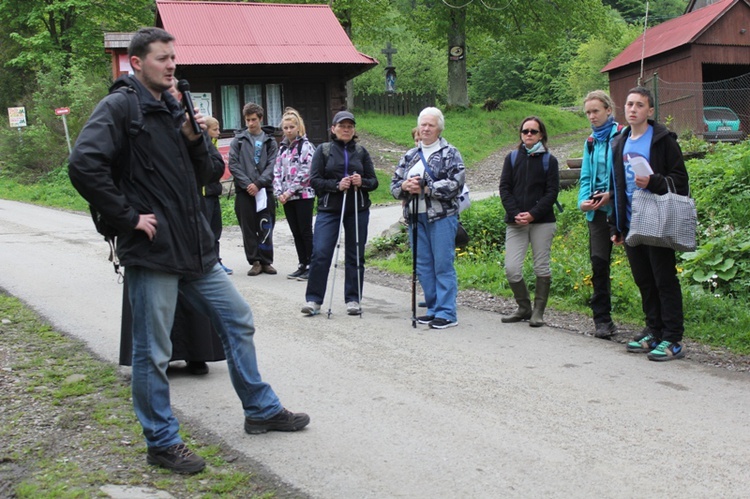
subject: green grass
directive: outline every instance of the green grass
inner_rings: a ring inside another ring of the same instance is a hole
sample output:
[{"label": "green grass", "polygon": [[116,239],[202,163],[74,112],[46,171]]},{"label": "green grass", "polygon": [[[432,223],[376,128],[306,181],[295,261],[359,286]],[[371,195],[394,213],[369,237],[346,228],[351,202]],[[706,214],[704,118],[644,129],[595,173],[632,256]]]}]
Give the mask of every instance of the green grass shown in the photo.
[{"label": "green grass", "polygon": [[[526,103],[510,100],[503,103],[498,111],[488,112],[476,107],[465,110],[453,110],[445,112],[445,129],[442,135],[460,151],[467,167],[485,158],[497,149],[518,142],[518,130],[522,120],[531,115],[538,115],[544,122],[550,137],[589,128],[589,124],[583,115],[563,110],[557,107]],[[415,116],[390,116],[369,112],[357,112],[357,125],[359,129],[386,139],[406,148],[414,146],[410,131],[418,123]]]},{"label": "green grass", "polygon": [[191,448],[204,457],[208,464],[206,470],[195,475],[185,476],[147,465],[142,432],[133,412],[128,381],[117,375],[116,366],[97,360],[87,349],[84,343],[56,332],[16,298],[0,293],[0,362],[4,370],[0,373],[0,408],[0,475],[3,479],[0,495],[21,498],[53,497],[58,498],[101,497],[100,487],[106,484],[145,487],[169,492],[173,497],[274,497],[278,484],[273,484],[249,465],[239,461],[227,462],[228,457],[237,455],[222,446],[200,440],[191,435],[191,423],[183,421],[181,435]]},{"label": "green grass", "polygon": [[[699,247],[695,253],[678,253],[677,271],[682,285],[686,337],[709,345],[726,348],[737,354],[750,354],[750,312],[746,306],[750,279],[750,237],[748,233],[749,216],[744,216],[748,203],[721,203],[727,192],[734,190],[733,200],[742,199],[750,189],[750,141],[740,145],[719,147],[716,154],[705,159],[690,161],[687,166],[698,206],[699,218]],[[592,294],[591,269],[588,253],[588,232],[584,216],[577,208],[577,189],[561,191],[559,199],[565,209],[563,213],[556,212],[557,228],[551,251],[552,287],[550,305],[556,309],[590,315],[589,301]],[[471,235],[472,241],[466,249],[457,252],[456,267],[460,287],[477,289],[499,296],[512,297],[504,273],[504,212],[498,196],[473,202],[471,208],[462,214],[462,222]],[[613,317],[617,323],[630,325],[637,330],[644,324],[639,291],[634,283],[624,248],[617,246],[613,249],[611,271]],[[368,264],[393,272],[411,274],[411,258],[404,231],[392,240],[374,239],[371,243]],[[533,288],[533,275],[530,251],[524,266],[525,277]]]}]

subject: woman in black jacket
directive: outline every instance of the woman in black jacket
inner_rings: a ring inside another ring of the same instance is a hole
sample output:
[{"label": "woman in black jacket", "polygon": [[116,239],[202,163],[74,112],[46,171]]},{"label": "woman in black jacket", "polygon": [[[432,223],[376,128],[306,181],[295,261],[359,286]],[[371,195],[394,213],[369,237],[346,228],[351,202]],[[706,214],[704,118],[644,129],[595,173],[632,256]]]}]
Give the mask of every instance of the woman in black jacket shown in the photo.
[{"label": "woman in black jacket", "polygon": [[[558,160],[548,152],[546,128],[540,118],[532,116],[524,119],[519,131],[521,141],[517,150],[506,156],[501,176],[499,191],[506,214],[506,250],[505,265],[506,275],[518,306],[514,314],[501,318],[502,322],[517,322],[530,319],[530,327],[544,326],[543,315],[548,299],[551,282],[550,253],[552,241],[556,228],[556,221],[553,209],[559,192]],[[532,311],[529,293],[523,277],[523,263],[530,243],[532,249],[536,282],[534,306]]]},{"label": "woman in black jacket", "polygon": [[313,155],[310,179],[318,199],[318,208],[313,237],[313,249],[306,292],[306,303],[301,310],[306,315],[317,315],[324,300],[329,269],[340,234],[339,229],[342,225],[345,233],[345,285],[344,294],[348,315],[361,315],[360,301],[364,274],[364,251],[367,235],[370,202],[368,193],[379,187],[371,157],[365,148],[356,143],[354,115],[347,111],[340,111],[334,117],[331,129],[332,141],[319,146]]}]

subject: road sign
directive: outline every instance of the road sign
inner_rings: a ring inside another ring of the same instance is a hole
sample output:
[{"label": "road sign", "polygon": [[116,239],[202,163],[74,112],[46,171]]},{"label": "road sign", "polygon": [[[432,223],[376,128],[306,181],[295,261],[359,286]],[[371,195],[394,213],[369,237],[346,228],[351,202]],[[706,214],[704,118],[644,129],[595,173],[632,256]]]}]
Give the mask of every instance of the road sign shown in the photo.
[{"label": "road sign", "polygon": [[56,108],[55,110],[55,114],[59,116],[64,115],[66,115],[70,113],[70,109],[67,107],[64,107],[60,108]]},{"label": "road sign", "polygon": [[9,107],[8,111],[10,126],[18,128],[27,126],[25,111],[25,107]]}]

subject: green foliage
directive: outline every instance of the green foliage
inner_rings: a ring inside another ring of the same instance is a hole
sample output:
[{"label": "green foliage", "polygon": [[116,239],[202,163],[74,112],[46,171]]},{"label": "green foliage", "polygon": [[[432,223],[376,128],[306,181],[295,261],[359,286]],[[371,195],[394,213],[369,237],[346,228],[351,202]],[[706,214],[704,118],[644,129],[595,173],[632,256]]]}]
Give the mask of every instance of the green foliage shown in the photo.
[{"label": "green foliage", "polygon": [[750,285],[750,140],[736,145],[716,144],[714,153],[702,159],[690,160],[687,165],[691,181],[692,194],[695,198],[699,222],[698,241],[699,245],[695,252],[683,254],[684,266],[684,275],[692,285],[696,285],[702,290],[715,296],[730,296],[746,299]]},{"label": "green foliage", "polygon": [[67,175],[67,167],[60,167],[32,183],[19,181],[17,176],[4,170],[0,172],[0,198],[27,202],[41,205],[87,212],[88,206],[84,199],[74,189]]},{"label": "green foliage", "polygon": [[[750,313],[745,305],[750,293],[750,140],[737,145],[719,144],[705,159],[689,161],[687,165],[699,215],[699,247],[695,252],[682,254],[677,269],[682,285],[685,316],[686,336],[708,344],[727,347],[738,353],[750,353]],[[557,228],[551,251],[552,285],[551,302],[556,308],[590,314],[589,303],[592,294],[591,269],[588,252],[588,231],[584,216],[577,208],[577,190],[561,191],[559,199],[565,208],[563,213],[556,212]],[[471,238],[470,246],[457,253],[456,266],[460,286],[474,288],[498,295],[510,296],[504,273],[504,211],[498,196],[473,202],[470,209],[461,214],[461,219]],[[643,321],[639,291],[634,282],[623,247],[615,246],[612,254],[611,275],[613,309],[615,321],[639,325]],[[388,241],[379,241],[381,259],[389,250],[399,252],[385,260],[370,260],[370,264],[405,273],[412,271],[409,250],[403,243],[388,245]],[[530,251],[524,265],[524,275],[533,283],[533,268]]]},{"label": "green foliage", "polygon": [[[510,100],[503,103],[500,110],[489,113],[479,108],[445,111],[445,129],[442,135],[460,151],[467,167],[485,158],[491,153],[501,147],[516,143],[518,139],[518,128],[522,120],[529,115],[537,115],[543,117],[550,136],[582,129],[588,127],[588,122],[580,115],[553,107]],[[369,112],[361,112],[357,115],[359,128],[368,132],[373,132],[382,137],[408,148],[413,145],[410,132],[417,123],[416,117],[405,117],[387,116]]]}]

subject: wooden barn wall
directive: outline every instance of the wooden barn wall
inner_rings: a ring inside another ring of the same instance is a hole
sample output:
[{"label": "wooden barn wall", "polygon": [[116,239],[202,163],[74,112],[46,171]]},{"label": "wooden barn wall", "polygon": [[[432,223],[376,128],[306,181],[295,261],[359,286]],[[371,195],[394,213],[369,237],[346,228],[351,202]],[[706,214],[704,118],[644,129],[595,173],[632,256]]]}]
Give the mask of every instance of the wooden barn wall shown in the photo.
[{"label": "wooden barn wall", "polygon": [[[657,71],[660,78],[669,81],[701,81],[700,68],[696,69],[690,58],[690,52],[687,48],[663,54],[645,61],[643,76],[644,81],[652,77],[653,73]],[[618,114],[622,116],[625,101],[629,90],[637,85],[638,78],[640,74],[640,62],[610,71],[610,94],[618,108]]]},{"label": "wooden barn wall", "polygon": [[[741,46],[750,47],[750,6],[741,1],[736,4],[733,8],[718,19],[696,42],[701,44],[710,45],[733,46]],[[748,56],[742,63],[747,63]],[[744,28],[745,32],[741,32]]]}]

